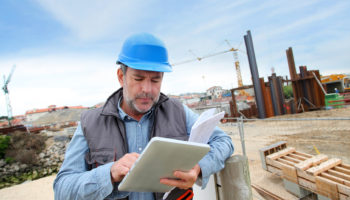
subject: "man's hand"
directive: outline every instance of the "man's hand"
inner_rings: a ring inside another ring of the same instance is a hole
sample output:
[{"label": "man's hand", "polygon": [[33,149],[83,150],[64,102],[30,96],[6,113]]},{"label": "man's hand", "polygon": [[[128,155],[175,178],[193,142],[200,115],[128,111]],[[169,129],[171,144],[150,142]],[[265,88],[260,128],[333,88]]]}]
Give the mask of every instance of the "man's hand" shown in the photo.
[{"label": "man's hand", "polygon": [[111,176],[112,182],[120,182],[129,171],[132,166],[135,162],[139,156],[139,154],[137,153],[129,153],[127,154],[126,154],[112,165],[111,170]]},{"label": "man's hand", "polygon": [[169,179],[165,178],[160,179],[160,183],[167,185],[173,186],[177,187],[181,189],[187,189],[193,186],[197,179],[201,171],[200,167],[197,163],[194,168],[187,172],[180,171],[176,171],[174,172],[174,176],[180,179],[180,180]]}]

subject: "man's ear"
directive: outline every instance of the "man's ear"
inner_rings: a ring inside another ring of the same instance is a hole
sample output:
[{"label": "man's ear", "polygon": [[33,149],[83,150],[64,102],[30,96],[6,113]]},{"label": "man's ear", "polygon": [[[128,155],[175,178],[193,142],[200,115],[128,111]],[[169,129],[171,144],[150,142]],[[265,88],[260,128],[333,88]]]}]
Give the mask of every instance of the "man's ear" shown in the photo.
[{"label": "man's ear", "polygon": [[123,87],[123,86],[124,78],[123,80],[124,76],[124,75],[120,67],[117,72],[118,80],[120,84],[121,87]]}]

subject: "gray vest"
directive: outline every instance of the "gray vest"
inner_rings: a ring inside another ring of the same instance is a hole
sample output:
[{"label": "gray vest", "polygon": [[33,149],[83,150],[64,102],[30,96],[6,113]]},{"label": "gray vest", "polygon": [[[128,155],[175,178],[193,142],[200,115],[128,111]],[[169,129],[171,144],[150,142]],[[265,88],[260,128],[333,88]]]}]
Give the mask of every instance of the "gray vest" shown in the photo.
[{"label": "gray vest", "polygon": [[[81,126],[89,148],[89,150],[86,154],[85,159],[89,169],[90,170],[104,164],[116,161],[121,158],[124,154],[128,153],[128,146],[124,123],[119,114],[117,108],[118,102],[123,93],[121,88],[110,96],[103,107],[86,111],[81,116]],[[152,117],[154,117],[154,122],[149,132],[149,139],[156,136],[183,140],[188,140],[186,125],[186,119],[184,109],[182,103],[175,99],[169,98],[161,93],[159,100],[155,107]],[[156,193],[155,196],[157,200],[162,199],[163,193]]]}]

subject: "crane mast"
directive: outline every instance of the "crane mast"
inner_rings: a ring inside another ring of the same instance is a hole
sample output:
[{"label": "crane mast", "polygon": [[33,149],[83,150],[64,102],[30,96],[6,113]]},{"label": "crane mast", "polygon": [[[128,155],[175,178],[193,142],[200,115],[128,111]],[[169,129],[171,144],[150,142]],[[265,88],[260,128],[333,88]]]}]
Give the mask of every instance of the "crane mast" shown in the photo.
[{"label": "crane mast", "polygon": [[12,113],[12,109],[9,97],[9,94],[8,85],[10,81],[15,68],[17,67],[14,65],[11,70],[10,74],[9,75],[6,80],[5,74],[3,77],[4,81],[4,86],[2,88],[5,94],[6,101],[7,111],[8,116],[7,117],[9,125],[10,126],[11,126],[11,122],[13,117]]},{"label": "crane mast", "polygon": [[243,85],[241,73],[240,68],[240,64],[238,60],[238,58],[237,51],[234,51],[233,54],[234,54],[235,64],[236,74],[238,83],[238,87],[242,87]]}]

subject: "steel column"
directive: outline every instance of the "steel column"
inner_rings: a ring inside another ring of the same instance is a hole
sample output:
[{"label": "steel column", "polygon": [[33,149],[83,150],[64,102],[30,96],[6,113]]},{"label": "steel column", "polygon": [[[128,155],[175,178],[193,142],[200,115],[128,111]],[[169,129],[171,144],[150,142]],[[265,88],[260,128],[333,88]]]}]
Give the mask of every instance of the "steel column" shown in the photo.
[{"label": "steel column", "polygon": [[270,85],[271,96],[272,106],[273,104],[274,115],[276,116],[282,114],[279,111],[278,100],[276,91],[276,87],[274,83],[273,76],[269,76],[271,77],[268,77]]},{"label": "steel column", "polygon": [[266,114],[265,113],[264,101],[262,93],[259,79],[259,75],[257,66],[255,54],[253,44],[252,37],[250,32],[248,29],[247,34],[248,35],[244,35],[244,38],[246,46],[247,54],[251,72],[252,77],[253,81],[255,96],[256,102],[258,109],[258,117],[262,119],[265,118]]}]

